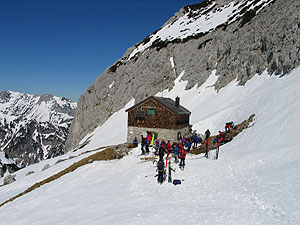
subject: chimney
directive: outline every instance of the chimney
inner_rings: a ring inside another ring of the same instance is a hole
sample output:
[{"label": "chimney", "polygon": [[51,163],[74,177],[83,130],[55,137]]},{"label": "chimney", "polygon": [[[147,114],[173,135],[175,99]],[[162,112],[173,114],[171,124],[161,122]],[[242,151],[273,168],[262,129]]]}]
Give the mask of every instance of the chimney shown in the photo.
[{"label": "chimney", "polygon": [[175,100],[175,106],[179,108],[180,101],[180,97],[177,96]]}]

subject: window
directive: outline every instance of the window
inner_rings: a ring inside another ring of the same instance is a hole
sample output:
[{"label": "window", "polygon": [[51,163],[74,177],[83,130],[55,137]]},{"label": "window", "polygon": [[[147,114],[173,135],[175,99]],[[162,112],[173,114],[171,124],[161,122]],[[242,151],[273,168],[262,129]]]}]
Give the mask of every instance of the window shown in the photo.
[{"label": "window", "polygon": [[148,109],[148,115],[155,115],[155,110],[153,109]]},{"label": "window", "polygon": [[136,119],[139,120],[144,120],[145,118],[145,111],[137,111],[136,114]]}]

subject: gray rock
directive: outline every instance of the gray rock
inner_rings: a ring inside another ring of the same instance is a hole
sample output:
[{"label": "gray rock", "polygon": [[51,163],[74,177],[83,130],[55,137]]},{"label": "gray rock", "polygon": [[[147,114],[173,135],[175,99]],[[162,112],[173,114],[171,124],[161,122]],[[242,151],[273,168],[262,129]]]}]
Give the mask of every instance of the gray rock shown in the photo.
[{"label": "gray rock", "polygon": [[[71,125],[66,145],[69,150],[78,145],[81,139],[107,120],[112,114],[125,106],[133,97],[137,102],[160,91],[162,87],[170,89],[174,86],[174,81],[183,70],[186,70],[182,80],[188,80],[187,88],[203,84],[215,69],[218,79],[214,89],[219,90],[237,78],[239,85],[243,85],[256,74],[260,74],[267,69],[270,73],[277,72],[286,74],[300,64],[300,53],[299,38],[300,32],[299,1],[276,0],[270,3],[246,23],[243,18],[228,25],[221,26],[200,37],[177,43],[168,43],[160,49],[150,48],[131,59],[127,60],[134,47],[129,48],[121,59],[94,80],[91,86],[80,97],[74,119]],[[178,17],[184,14],[184,10],[182,10],[169,20],[173,21]],[[170,57],[174,57],[175,68],[173,69],[170,62]],[[229,0],[218,1],[219,6],[229,2]],[[163,75],[166,79],[162,85]],[[114,82],[113,87],[109,86]]]},{"label": "gray rock", "polygon": [[3,181],[3,184],[6,185],[12,183],[16,181],[15,177],[17,176],[15,175],[9,175],[5,177]]},{"label": "gray rock", "polygon": [[4,171],[0,166],[0,177],[3,177],[5,172]]},{"label": "gray rock", "polygon": [[89,159],[88,162],[89,163],[93,163],[95,161],[93,159]]},{"label": "gray rock", "polygon": [[30,175],[34,173],[34,171],[30,171],[26,173],[26,176]]},{"label": "gray rock", "polygon": [[51,165],[47,164],[43,167],[42,171],[43,171],[50,168],[50,166]]}]

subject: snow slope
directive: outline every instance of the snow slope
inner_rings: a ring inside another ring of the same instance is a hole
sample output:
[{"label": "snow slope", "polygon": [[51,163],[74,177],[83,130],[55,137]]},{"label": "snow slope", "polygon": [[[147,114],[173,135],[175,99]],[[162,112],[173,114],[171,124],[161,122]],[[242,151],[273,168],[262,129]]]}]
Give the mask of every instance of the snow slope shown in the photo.
[{"label": "snow slope", "polygon": [[[255,76],[244,86],[238,86],[234,81],[217,93],[213,88],[216,77],[214,72],[203,86],[184,91],[187,81],[181,80],[184,70],[176,80],[174,89],[163,93],[164,97],[180,96],[182,105],[191,110],[192,114],[191,122],[196,130],[202,134],[208,127],[215,134],[224,127],[224,123],[230,120],[238,123],[256,113],[254,126],[245,130],[231,142],[221,147],[219,160],[212,160],[215,151],[210,152],[210,159],[201,158],[202,155],[187,155],[185,171],[180,171],[175,164],[176,171],[172,178],[184,179],[183,184],[175,186],[166,182],[159,186],[153,176],[156,168],[151,162],[142,162],[137,156],[140,151],[137,147],[132,153],[122,159],[89,164],[3,206],[0,211],[0,224],[134,224],[249,224],[300,224],[300,159],[298,131],[300,124],[300,91],[300,67],[288,75],[280,78],[274,75],[270,76],[265,72],[260,76]],[[63,169],[87,155],[83,155],[55,164],[56,160],[69,157],[75,154],[104,145],[126,142],[125,108],[130,107],[134,101],[130,101],[124,109],[116,113],[102,126],[89,136],[90,143],[80,150],[30,166],[16,173],[17,182],[0,188],[0,203],[25,190],[26,187]],[[41,171],[46,162],[52,166],[47,170]],[[28,177],[24,175],[31,170],[36,172]]]}]

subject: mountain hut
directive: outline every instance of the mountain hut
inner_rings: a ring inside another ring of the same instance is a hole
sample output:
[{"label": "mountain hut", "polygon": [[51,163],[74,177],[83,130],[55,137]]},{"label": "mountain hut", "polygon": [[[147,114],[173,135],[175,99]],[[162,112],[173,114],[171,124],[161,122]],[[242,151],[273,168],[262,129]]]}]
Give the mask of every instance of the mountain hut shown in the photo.
[{"label": "mountain hut", "polygon": [[135,136],[140,141],[140,136],[149,133],[153,134],[160,139],[169,140],[173,143],[174,142],[178,142],[182,137],[186,137],[191,135],[190,129],[189,120],[191,113],[188,109],[180,105],[180,98],[176,97],[175,101],[169,98],[158,97],[154,96],[151,96],[127,109],[126,112],[128,112],[128,130],[127,141],[131,143]]}]

